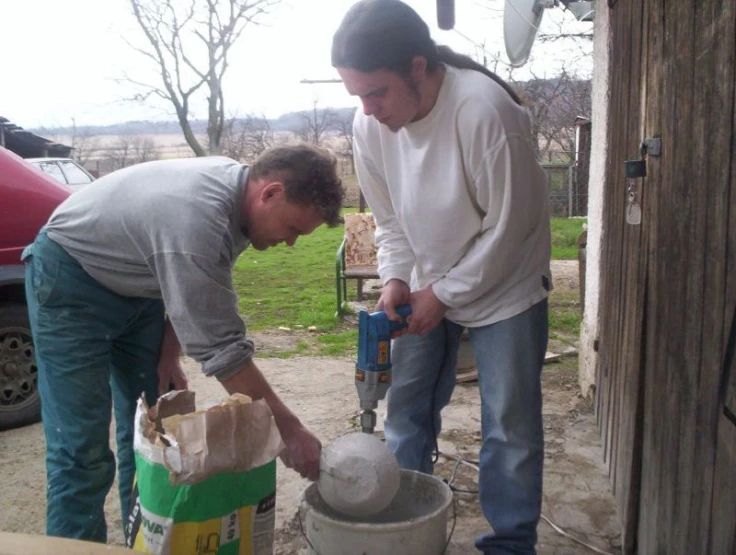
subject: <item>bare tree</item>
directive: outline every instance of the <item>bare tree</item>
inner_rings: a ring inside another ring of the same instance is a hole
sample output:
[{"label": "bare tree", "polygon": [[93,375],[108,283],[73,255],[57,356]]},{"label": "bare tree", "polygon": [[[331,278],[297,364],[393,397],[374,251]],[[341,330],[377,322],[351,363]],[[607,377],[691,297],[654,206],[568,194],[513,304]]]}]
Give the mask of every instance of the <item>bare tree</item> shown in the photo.
[{"label": "bare tree", "polygon": [[541,159],[552,161],[571,161],[574,156],[575,142],[574,122],[576,117],[581,116],[589,117],[591,110],[591,80],[577,78],[575,74],[568,72],[564,65],[559,74],[552,79],[538,78],[532,71],[533,78],[525,82],[512,81],[513,85],[521,92],[532,113],[532,134],[537,137],[538,153]]},{"label": "bare tree", "polygon": [[314,100],[312,110],[303,112],[300,115],[302,119],[302,123],[296,133],[299,138],[304,141],[318,146],[322,146],[324,134],[334,126],[336,118],[336,114],[334,110],[330,109],[318,109],[318,100]]},{"label": "bare tree", "polygon": [[537,76],[529,64],[525,70],[532,78],[524,81],[517,78],[519,71],[511,66],[499,52],[488,52],[485,42],[478,42],[464,35],[475,47],[474,58],[483,65],[503,77],[519,94],[532,113],[532,134],[538,139],[535,143],[538,156],[549,161],[571,162],[574,157],[575,141],[574,123],[577,116],[589,117],[591,110],[591,80],[578,75],[577,66],[585,66],[592,56],[591,42],[592,33],[568,33],[568,25],[574,17],[565,14],[565,19],[556,23],[556,32],[537,36],[540,42],[563,40],[574,48],[560,49],[557,72],[553,77]]},{"label": "bare tree", "polygon": [[120,135],[112,146],[108,151],[107,159],[113,170],[116,170],[136,164],[159,159],[159,154],[157,146],[153,139],[145,136],[131,135]]},{"label": "bare tree", "polygon": [[531,68],[525,68],[532,78],[525,81],[516,78],[517,70],[501,59],[500,54],[487,52],[482,45],[478,44],[475,59],[499,75],[499,69],[505,73],[504,78],[517,92],[531,112],[532,135],[538,139],[535,144],[539,158],[548,161],[571,162],[574,157],[575,141],[574,121],[578,116],[589,117],[591,112],[591,79],[579,77],[575,69],[575,60],[561,60],[558,73],[550,78],[538,76]]},{"label": "bare tree", "polygon": [[[146,48],[130,45],[151,61],[160,75],[161,83],[157,85],[139,82],[129,77],[124,79],[140,88],[141,92],[135,96],[135,100],[144,101],[151,96],[157,96],[172,104],[186,141],[197,156],[220,153],[222,135],[225,122],[225,101],[223,87],[223,79],[229,65],[228,54],[248,23],[257,23],[279,0],[149,0],[129,0],[135,17],[147,40]],[[206,90],[207,108],[207,151],[193,132],[190,120],[192,104],[197,94],[204,86]]]},{"label": "bare tree", "polygon": [[106,158],[113,170],[121,169],[131,164],[129,162],[131,155],[131,145],[133,137],[129,135],[120,135],[108,149]]},{"label": "bare tree", "polygon": [[100,143],[98,138],[93,136],[87,127],[78,127],[76,123],[76,118],[71,117],[71,127],[67,127],[58,123],[54,128],[50,128],[42,127],[39,132],[48,139],[58,143],[68,143],[73,149],[71,156],[75,160],[82,165],[84,165],[89,162],[90,158],[100,150]]},{"label": "bare tree", "polygon": [[71,145],[73,149],[73,158],[79,163],[84,166],[88,163],[92,156],[96,154],[100,148],[99,139],[91,135],[88,128],[78,129],[75,118],[72,118],[71,141]]},{"label": "bare tree", "polygon": [[156,142],[150,136],[136,136],[133,141],[131,147],[132,163],[135,164],[156,160],[160,157]]},{"label": "bare tree", "polygon": [[568,25],[569,21],[574,20],[575,16],[566,10],[571,15],[563,18],[555,22],[548,22],[547,25],[554,27],[554,31],[545,33],[539,33],[536,39],[541,43],[557,42],[564,40],[570,40],[577,43],[584,44],[589,48],[592,43],[593,37],[592,26],[590,31],[584,32],[570,32]]},{"label": "bare tree", "polygon": [[355,174],[354,150],[353,145],[353,122],[356,110],[347,111],[341,116],[337,115],[334,119],[334,126],[342,140],[340,147],[337,152],[339,156],[349,160],[351,171],[351,175]]},{"label": "bare tree", "polygon": [[272,146],[275,142],[274,134],[267,119],[263,115],[259,116],[248,115],[244,118],[233,117],[226,121],[222,138],[222,154],[244,162],[253,162],[263,151]]}]

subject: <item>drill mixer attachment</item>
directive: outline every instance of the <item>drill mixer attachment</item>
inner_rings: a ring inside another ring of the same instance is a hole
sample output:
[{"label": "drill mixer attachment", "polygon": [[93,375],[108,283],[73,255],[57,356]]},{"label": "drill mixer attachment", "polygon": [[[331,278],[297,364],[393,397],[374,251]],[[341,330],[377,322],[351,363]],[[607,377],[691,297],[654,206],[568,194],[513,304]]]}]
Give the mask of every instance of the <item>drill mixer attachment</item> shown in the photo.
[{"label": "drill mixer attachment", "polygon": [[376,425],[376,416],[375,411],[379,401],[385,397],[391,382],[391,357],[390,352],[391,336],[393,332],[403,329],[408,325],[407,318],[411,313],[411,305],[396,306],[396,311],[401,318],[401,322],[395,322],[389,319],[387,314],[382,311],[371,313],[360,311],[359,318],[358,357],[356,365],[356,384],[361,410],[360,421],[362,432],[373,433]]}]

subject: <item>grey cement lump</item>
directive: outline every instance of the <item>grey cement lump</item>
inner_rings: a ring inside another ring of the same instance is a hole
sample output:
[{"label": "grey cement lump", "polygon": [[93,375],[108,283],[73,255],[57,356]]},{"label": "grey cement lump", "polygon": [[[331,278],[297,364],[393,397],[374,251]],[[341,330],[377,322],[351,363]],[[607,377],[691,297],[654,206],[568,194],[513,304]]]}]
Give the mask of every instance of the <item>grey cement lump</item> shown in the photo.
[{"label": "grey cement lump", "polygon": [[320,465],[320,477],[317,484],[322,499],[335,510],[354,517],[371,516],[381,511],[389,505],[398,491],[400,480],[400,469],[395,457],[385,444],[374,436],[366,433],[356,432],[339,437],[322,450]]}]

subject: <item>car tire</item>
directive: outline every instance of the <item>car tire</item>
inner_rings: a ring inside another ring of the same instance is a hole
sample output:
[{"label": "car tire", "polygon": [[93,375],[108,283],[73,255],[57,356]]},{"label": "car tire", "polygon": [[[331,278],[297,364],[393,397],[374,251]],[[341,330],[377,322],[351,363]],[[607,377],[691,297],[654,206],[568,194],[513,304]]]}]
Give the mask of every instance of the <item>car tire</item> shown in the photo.
[{"label": "car tire", "polygon": [[39,421],[41,417],[41,404],[37,384],[37,369],[28,313],[26,305],[19,303],[0,304],[0,430],[14,428]]}]

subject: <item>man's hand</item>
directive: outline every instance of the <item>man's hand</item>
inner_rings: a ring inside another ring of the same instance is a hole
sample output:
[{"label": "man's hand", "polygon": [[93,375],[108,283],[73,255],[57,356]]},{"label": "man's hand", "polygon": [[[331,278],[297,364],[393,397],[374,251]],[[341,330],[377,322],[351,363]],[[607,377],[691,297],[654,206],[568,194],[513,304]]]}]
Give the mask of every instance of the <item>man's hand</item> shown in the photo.
[{"label": "man's hand", "polygon": [[[410,290],[408,285],[403,281],[396,279],[392,279],[384,286],[380,297],[376,306],[376,310],[383,310],[390,320],[401,323],[402,319],[395,309],[396,307],[410,303]],[[391,336],[393,338],[398,337],[407,333],[407,328],[402,328],[404,329],[393,332]]]},{"label": "man's hand", "polygon": [[282,437],[287,448],[281,453],[280,458],[287,467],[293,469],[303,477],[313,481],[319,477],[319,473],[321,446],[320,441],[298,421],[292,426],[290,425],[287,430],[282,430]]},{"label": "man's hand", "polygon": [[242,393],[254,399],[264,399],[268,404],[285,445],[286,449],[280,456],[286,466],[293,469],[304,477],[315,480],[319,477],[319,464],[321,449],[321,443],[301,422],[278,397],[254,362],[250,359],[239,372],[221,382],[229,393]]},{"label": "man's hand", "polygon": [[162,395],[170,390],[172,386],[177,390],[181,390],[188,389],[188,379],[182,367],[179,357],[171,359],[160,359],[157,369],[159,378],[158,391],[159,395]]},{"label": "man's hand", "polygon": [[181,390],[188,389],[188,380],[182,368],[180,359],[181,355],[181,347],[170,320],[166,320],[161,348],[161,352],[157,369],[159,381],[158,388],[159,395],[162,395],[170,390],[172,386],[177,390]]},{"label": "man's hand", "polygon": [[447,308],[434,294],[431,286],[429,286],[410,294],[410,303],[412,307],[412,313],[408,320],[409,324],[407,332],[411,334],[421,335],[425,335],[437,326],[441,322],[445,315]]}]

